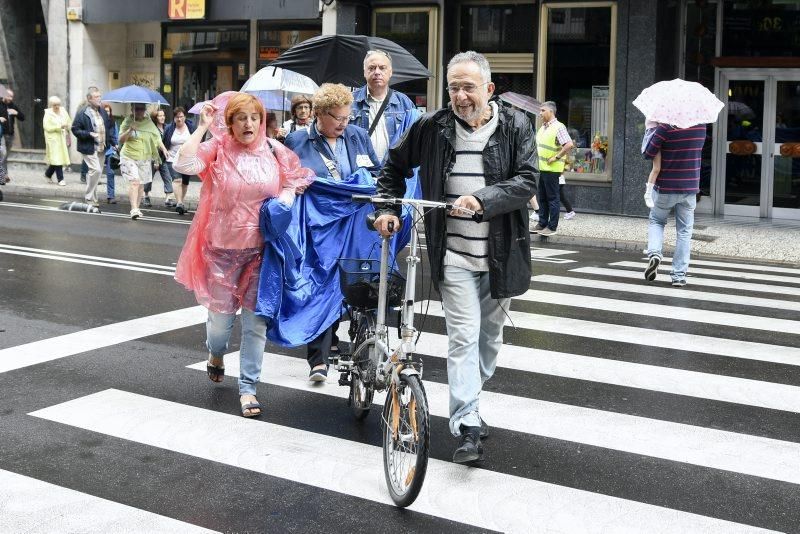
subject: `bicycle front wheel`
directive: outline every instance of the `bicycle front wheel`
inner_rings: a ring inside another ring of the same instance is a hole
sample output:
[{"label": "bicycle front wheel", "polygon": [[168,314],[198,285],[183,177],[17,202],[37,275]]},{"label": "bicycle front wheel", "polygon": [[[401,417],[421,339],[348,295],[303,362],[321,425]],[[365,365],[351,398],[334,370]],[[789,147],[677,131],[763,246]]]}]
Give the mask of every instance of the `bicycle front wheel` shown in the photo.
[{"label": "bicycle front wheel", "polygon": [[420,491],[425,478],[429,454],[429,414],[427,401],[422,383],[418,375],[401,375],[399,384],[389,389],[383,411],[383,452],[385,477],[392,500],[398,507],[406,507],[413,503]]}]

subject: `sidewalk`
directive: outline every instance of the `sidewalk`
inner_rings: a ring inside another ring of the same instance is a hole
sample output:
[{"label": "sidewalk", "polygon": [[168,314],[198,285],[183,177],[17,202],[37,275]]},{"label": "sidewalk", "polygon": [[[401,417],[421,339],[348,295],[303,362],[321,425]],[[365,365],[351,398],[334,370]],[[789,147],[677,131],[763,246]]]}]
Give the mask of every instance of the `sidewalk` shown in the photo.
[{"label": "sidewalk", "polygon": [[[54,175],[52,182],[47,180],[42,172],[31,170],[10,168],[8,172],[13,181],[3,186],[3,193],[16,194],[37,198],[63,198],[67,200],[80,200],[84,198],[86,184],[80,182],[80,172],[64,172],[66,186],[57,186]],[[165,195],[163,189],[163,183],[159,174],[154,173],[153,188],[150,194],[154,207],[164,207]],[[127,181],[121,176],[115,175],[115,197],[119,204],[129,204]],[[195,210],[198,201],[201,183],[195,181],[191,181],[185,200],[186,209]],[[106,204],[106,177],[104,172],[100,179],[100,184],[97,189],[97,196],[100,202],[100,211]],[[81,164],[73,164],[73,169],[79,169]]]},{"label": "sidewalk", "polygon": [[[697,214],[692,244],[692,257],[722,257],[741,261],[754,260],[782,263],[800,267],[800,221],[764,220],[741,217],[715,217]],[[642,217],[581,213],[579,208],[576,217],[569,221],[562,219],[559,223],[557,235],[549,238],[534,237],[534,241],[542,241],[554,246],[565,245],[590,246],[622,250],[641,251],[646,247],[648,220]],[[47,182],[42,174],[35,171],[10,169],[9,173],[13,181],[3,187],[2,192],[40,198],[83,199],[85,185],[79,182],[79,173],[65,173],[66,186],[62,187]],[[164,207],[163,183],[157,175],[151,193],[154,207]],[[186,199],[186,207],[194,211],[199,197],[200,183],[192,181]],[[668,223],[665,233],[665,254],[671,254],[675,235],[674,218]],[[127,184],[121,177],[116,176],[116,197],[122,205],[127,203]],[[100,185],[98,191],[102,211],[105,198],[105,185]],[[105,184],[105,175],[100,182]]]}]

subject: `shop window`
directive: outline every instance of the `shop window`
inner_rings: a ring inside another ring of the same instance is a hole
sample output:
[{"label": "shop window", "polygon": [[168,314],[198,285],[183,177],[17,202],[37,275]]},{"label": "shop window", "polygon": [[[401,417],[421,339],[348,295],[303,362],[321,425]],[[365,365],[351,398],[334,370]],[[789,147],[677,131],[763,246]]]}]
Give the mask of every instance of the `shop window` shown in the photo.
[{"label": "shop window", "polygon": [[380,8],[373,11],[373,35],[394,41],[408,51],[434,74],[434,78],[413,80],[391,86],[396,90],[406,94],[418,108],[425,110],[436,107],[435,103],[437,98],[436,93],[435,77],[437,72],[437,8]]},{"label": "shop window", "polygon": [[267,65],[285,51],[295,45],[310,38],[321,35],[321,26],[315,23],[309,24],[267,23],[263,22],[259,24],[258,35],[258,44],[257,67],[262,68]]},{"label": "shop window", "polygon": [[766,0],[755,2],[732,1],[726,0],[723,5],[722,30],[722,56],[735,56],[794,57],[800,56],[800,3],[794,1]]},{"label": "shop window", "polygon": [[613,123],[613,91],[616,20],[616,4],[609,2],[597,2],[588,7],[586,3],[543,5],[541,17],[537,91],[540,100],[554,100],[558,106],[557,117],[566,126],[577,147],[567,159],[567,169],[571,176],[592,181],[609,181],[611,177],[611,127]]},{"label": "shop window", "polygon": [[460,15],[460,41],[462,50],[473,50],[483,53],[534,53],[536,43],[533,31],[536,26],[536,7],[534,3],[524,4],[474,5],[466,4],[461,6]]}]

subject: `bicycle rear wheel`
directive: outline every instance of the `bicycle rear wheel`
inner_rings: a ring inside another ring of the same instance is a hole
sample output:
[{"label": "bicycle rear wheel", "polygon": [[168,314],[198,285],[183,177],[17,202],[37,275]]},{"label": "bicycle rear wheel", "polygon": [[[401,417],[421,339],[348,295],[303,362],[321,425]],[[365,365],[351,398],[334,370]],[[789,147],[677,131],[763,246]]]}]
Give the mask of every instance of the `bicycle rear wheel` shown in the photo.
[{"label": "bicycle rear wheel", "polygon": [[422,383],[418,375],[401,375],[399,385],[388,390],[383,412],[383,450],[385,478],[392,499],[397,506],[406,507],[413,503],[422,487],[426,473],[429,454],[429,415],[427,401]]}]

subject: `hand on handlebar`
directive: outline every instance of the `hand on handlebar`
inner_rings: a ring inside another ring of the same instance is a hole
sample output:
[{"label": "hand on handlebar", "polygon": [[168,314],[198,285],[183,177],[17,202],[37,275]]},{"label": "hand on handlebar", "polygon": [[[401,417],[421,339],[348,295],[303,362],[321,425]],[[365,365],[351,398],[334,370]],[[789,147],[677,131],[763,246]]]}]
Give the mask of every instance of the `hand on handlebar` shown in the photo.
[{"label": "hand on handlebar", "polygon": [[[471,216],[475,213],[482,212],[483,209],[481,204],[477,199],[477,198],[471,195],[460,196],[453,204],[451,212],[452,215],[461,216]],[[460,209],[458,208],[464,208],[471,211],[471,213]]]},{"label": "hand on handlebar", "polygon": [[391,215],[381,215],[375,220],[374,227],[379,232],[382,237],[389,237],[400,229],[400,223],[398,217]]}]

